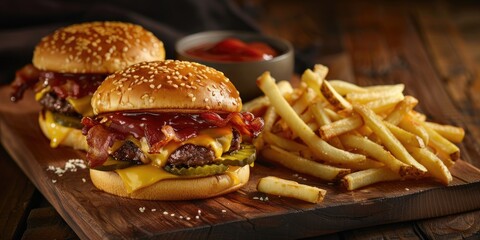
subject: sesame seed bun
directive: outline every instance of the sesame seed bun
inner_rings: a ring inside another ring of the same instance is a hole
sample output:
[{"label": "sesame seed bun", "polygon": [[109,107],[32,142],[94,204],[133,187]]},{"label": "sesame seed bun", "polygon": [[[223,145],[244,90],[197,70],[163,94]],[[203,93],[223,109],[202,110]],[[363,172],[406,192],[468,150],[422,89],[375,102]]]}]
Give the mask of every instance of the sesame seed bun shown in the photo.
[{"label": "sesame seed bun", "polygon": [[151,185],[137,190],[128,194],[120,177],[116,172],[110,171],[102,171],[90,169],[90,176],[93,183],[97,188],[111,194],[119,196],[137,199],[154,200],[181,200],[200,199],[213,197],[232,192],[237,190],[243,186],[248,182],[250,174],[249,164],[228,174],[221,174],[207,177],[197,178],[173,179],[162,180]]},{"label": "sesame seed bun", "polygon": [[40,70],[67,73],[112,73],[135,63],[146,61],[163,60],[165,56],[164,44],[150,32],[138,25],[128,23],[116,22],[90,22],[88,23],[76,24],[62,28],[47,36],[42,39],[35,49],[33,59],[33,65]]},{"label": "sesame seed bun", "polygon": [[92,98],[92,107],[95,114],[118,111],[145,111],[154,112],[158,111],[185,112],[215,111],[220,112],[239,112],[243,106],[237,89],[223,73],[212,68],[197,63],[174,60],[165,61],[143,62],[130,66],[107,77],[94,94]]}]

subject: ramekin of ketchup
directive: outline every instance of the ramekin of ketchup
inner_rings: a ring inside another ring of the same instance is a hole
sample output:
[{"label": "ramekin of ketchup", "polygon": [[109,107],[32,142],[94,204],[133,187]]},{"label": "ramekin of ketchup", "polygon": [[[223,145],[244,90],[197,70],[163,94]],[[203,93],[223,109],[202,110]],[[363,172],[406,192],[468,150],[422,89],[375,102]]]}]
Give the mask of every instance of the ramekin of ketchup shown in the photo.
[{"label": "ramekin of ketchup", "polygon": [[269,71],[276,80],[289,80],[292,78],[294,65],[294,53],[293,48],[290,43],[282,39],[256,33],[232,31],[207,31],[189,35],[176,42],[175,49],[177,59],[182,60],[196,62],[212,67],[224,73],[237,88],[243,101],[247,101],[263,94],[256,85],[256,80],[264,71]]},{"label": "ramekin of ketchup", "polygon": [[237,38],[229,37],[219,42],[212,44],[206,44],[188,49],[185,52],[190,55],[193,56],[208,60],[221,61],[230,61],[235,62],[254,61],[269,60],[277,56],[278,52],[266,43],[258,41],[249,42],[245,42]]}]

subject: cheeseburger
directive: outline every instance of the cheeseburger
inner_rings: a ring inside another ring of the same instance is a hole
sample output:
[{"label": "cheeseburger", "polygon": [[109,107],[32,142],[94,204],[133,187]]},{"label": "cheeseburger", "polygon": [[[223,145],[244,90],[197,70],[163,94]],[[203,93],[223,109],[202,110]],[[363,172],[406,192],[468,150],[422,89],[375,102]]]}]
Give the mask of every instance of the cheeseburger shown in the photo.
[{"label": "cheeseburger", "polygon": [[92,105],[95,116],[83,118],[83,132],[86,136],[89,147],[87,158],[89,163],[91,180],[97,188],[115,195],[139,199],[162,200],[179,200],[208,198],[237,190],[249,180],[249,168],[255,158],[255,148],[247,142],[257,136],[263,127],[263,119],[255,118],[251,113],[241,112],[242,104],[238,91],[224,74],[212,68],[196,63],[170,60],[138,63],[108,76],[93,95]]},{"label": "cheeseburger", "polygon": [[80,121],[83,116],[89,116],[93,114],[90,104],[91,96],[106,76],[137,62],[162,60],[166,57],[162,42],[151,33],[140,26],[128,23],[116,22],[92,22],[72,25],[58,30],[42,39],[35,49],[33,56],[33,64],[28,65],[17,71],[16,78],[12,84],[14,90],[10,99],[15,102],[21,99],[24,91],[32,86],[36,94],[35,99],[41,104],[43,108],[39,116],[39,123],[42,131],[50,140],[51,147],[56,147],[60,144],[79,149],[86,149],[87,145],[84,137],[81,132],[82,125]]}]

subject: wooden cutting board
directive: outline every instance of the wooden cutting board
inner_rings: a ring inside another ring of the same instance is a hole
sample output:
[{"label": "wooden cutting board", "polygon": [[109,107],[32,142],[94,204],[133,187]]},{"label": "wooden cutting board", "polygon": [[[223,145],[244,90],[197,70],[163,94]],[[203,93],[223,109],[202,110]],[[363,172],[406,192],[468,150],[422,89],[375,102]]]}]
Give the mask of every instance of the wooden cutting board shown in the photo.
[{"label": "wooden cutting board", "polygon": [[[82,239],[116,239],[155,238],[176,239],[180,238],[207,239],[217,239],[221,238],[236,239],[265,238],[286,239],[307,237],[355,228],[445,215],[480,208],[480,170],[460,159],[451,170],[454,178],[450,186],[446,187],[432,180],[410,181],[400,181],[377,184],[358,190],[349,192],[333,184],[326,183],[306,175],[297,175],[287,169],[258,160],[253,169],[249,183],[240,191],[211,199],[190,201],[148,201],[127,199],[110,195],[96,189],[89,179],[87,169],[77,168],[77,172],[67,172],[60,176],[48,170],[49,166],[64,168],[68,159],[86,159],[83,152],[62,147],[51,149],[48,141],[42,134],[37,123],[39,106],[33,99],[33,95],[30,91],[21,102],[14,104],[8,101],[9,89],[3,86],[0,90],[0,135],[2,144],[23,171],[66,221]],[[293,199],[282,198],[275,196],[267,196],[256,191],[256,185],[260,177],[272,175],[324,188],[328,191],[323,203],[312,204]]]}]

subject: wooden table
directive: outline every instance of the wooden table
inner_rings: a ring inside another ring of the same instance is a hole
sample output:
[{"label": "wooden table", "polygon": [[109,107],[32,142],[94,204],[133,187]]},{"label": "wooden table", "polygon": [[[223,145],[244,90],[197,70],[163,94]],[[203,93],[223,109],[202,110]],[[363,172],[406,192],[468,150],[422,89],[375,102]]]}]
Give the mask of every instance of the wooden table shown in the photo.
[{"label": "wooden table", "polygon": [[[291,41],[304,57],[330,67],[328,79],[341,79],[357,83],[361,85],[404,82],[407,86],[405,91],[421,99],[419,109],[434,121],[462,126],[468,132],[461,146],[462,159],[480,169],[480,64],[480,4],[473,1],[340,1],[277,1],[239,1],[240,5],[254,11],[262,27],[267,33],[283,37]],[[44,238],[53,239],[74,239],[78,237],[36,189],[2,147],[0,153],[0,238],[9,239],[15,238],[34,239]],[[480,209],[472,211],[434,218],[417,220],[343,231],[320,237],[326,239],[480,239]],[[440,99],[430,99],[430,88],[442,90],[434,95]],[[420,86],[424,83],[429,83],[424,87],[408,88],[409,85]],[[442,108],[432,108],[430,104],[442,104]]]}]

